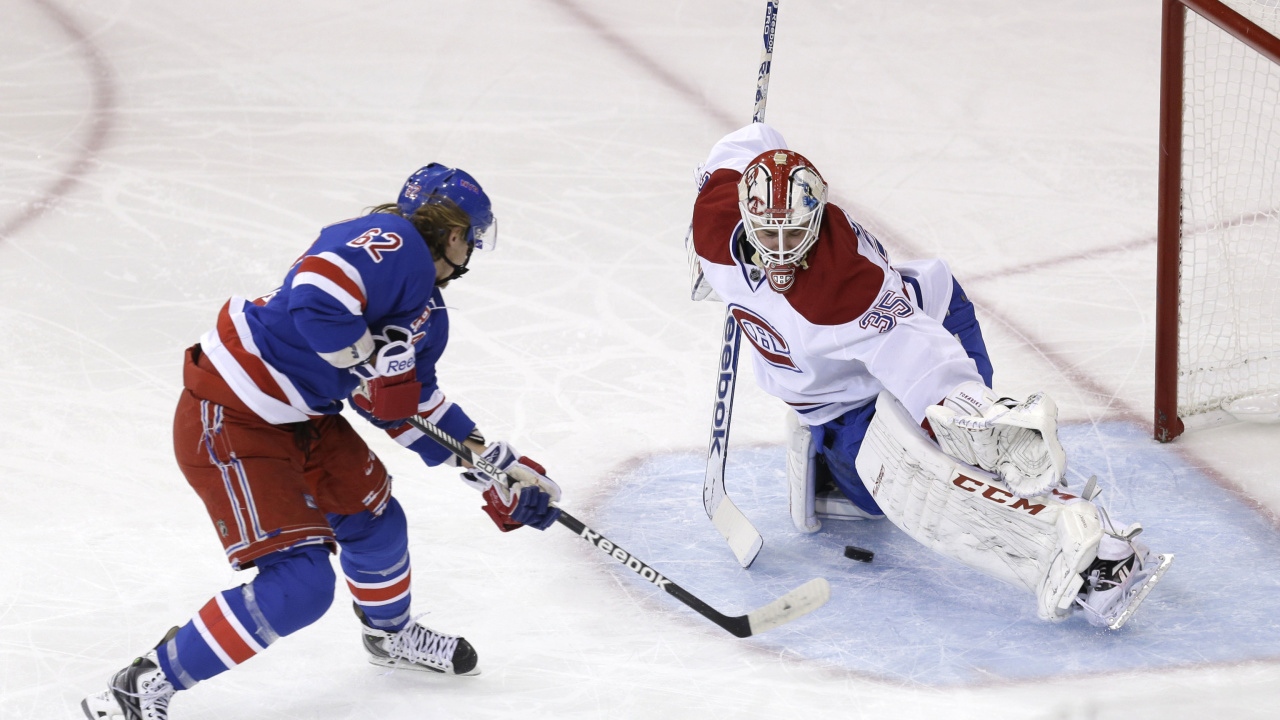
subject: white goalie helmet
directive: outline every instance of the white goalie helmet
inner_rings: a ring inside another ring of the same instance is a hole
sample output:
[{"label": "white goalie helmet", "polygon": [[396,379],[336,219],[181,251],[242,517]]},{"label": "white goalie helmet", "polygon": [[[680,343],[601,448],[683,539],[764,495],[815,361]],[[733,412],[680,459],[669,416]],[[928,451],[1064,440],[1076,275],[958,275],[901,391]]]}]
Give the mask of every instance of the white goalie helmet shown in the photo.
[{"label": "white goalie helmet", "polygon": [[739,204],[747,238],[763,263],[773,290],[784,294],[794,285],[794,274],[817,239],[827,199],[826,184],[817,170],[805,157],[792,151],[779,149],[760,154],[748,164],[738,185]]}]

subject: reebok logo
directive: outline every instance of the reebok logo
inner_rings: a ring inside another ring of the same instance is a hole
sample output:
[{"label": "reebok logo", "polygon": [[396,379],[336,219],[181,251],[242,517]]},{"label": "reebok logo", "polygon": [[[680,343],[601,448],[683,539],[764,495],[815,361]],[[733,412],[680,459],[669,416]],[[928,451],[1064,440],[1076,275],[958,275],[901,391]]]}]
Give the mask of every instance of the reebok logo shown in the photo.
[{"label": "reebok logo", "polygon": [[411,357],[408,359],[391,360],[387,365],[386,370],[386,375],[396,375],[411,371],[415,368],[415,360]]},{"label": "reebok logo", "polygon": [[716,392],[716,400],[713,415],[713,426],[709,454],[724,454],[725,448],[723,444],[727,435],[728,405],[732,400],[731,396],[735,383],[736,366],[735,349],[735,341],[738,329],[733,317],[728,317],[725,322],[722,340],[723,341]]},{"label": "reebok logo", "polygon": [[593,531],[585,526],[581,533],[581,537],[612,556],[617,561],[656,586],[663,589],[671,582],[662,575],[604,537],[599,533]]}]

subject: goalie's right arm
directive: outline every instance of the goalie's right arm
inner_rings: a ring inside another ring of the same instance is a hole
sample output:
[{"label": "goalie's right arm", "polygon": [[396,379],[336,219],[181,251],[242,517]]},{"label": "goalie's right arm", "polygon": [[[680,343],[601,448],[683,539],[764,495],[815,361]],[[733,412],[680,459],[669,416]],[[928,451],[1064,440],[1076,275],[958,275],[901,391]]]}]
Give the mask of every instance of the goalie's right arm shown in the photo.
[{"label": "goalie's right arm", "polygon": [[1022,403],[999,397],[989,388],[978,382],[965,382],[953,389],[940,404],[926,408],[927,424],[944,452],[963,462],[997,474],[1017,497],[1031,497],[1043,494],[1064,481],[1067,457],[1058,439],[1056,403],[1044,393],[1035,393]]}]

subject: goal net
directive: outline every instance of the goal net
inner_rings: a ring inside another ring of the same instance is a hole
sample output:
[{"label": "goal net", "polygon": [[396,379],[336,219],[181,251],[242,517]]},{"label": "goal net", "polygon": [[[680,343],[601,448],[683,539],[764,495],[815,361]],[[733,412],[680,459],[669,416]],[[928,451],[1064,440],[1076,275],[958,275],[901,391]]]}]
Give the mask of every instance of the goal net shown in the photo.
[{"label": "goal net", "polygon": [[1280,0],[1165,0],[1162,76],[1161,159],[1157,305],[1155,437],[1164,441],[1174,439],[1188,425],[1236,418],[1267,421],[1280,420],[1280,38]]}]

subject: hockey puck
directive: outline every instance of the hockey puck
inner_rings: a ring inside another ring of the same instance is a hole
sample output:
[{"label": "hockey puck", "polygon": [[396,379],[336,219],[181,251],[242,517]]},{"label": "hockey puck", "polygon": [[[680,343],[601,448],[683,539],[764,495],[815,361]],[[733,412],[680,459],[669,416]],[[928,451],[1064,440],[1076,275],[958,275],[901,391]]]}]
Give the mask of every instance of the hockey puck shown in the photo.
[{"label": "hockey puck", "polygon": [[844,555],[847,558],[852,559],[867,563],[873,562],[874,552],[855,546],[845,546]]}]

